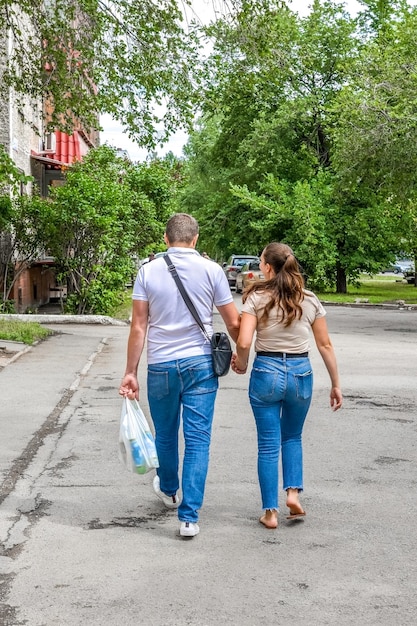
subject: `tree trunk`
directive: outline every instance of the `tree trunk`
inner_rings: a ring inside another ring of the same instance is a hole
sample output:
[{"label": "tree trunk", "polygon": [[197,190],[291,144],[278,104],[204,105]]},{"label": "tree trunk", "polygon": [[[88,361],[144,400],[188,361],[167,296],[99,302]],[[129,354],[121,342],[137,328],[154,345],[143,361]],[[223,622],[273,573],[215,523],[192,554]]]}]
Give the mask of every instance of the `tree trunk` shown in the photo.
[{"label": "tree trunk", "polygon": [[346,294],[347,292],[347,279],[345,269],[340,266],[339,262],[337,262],[336,271],[336,293]]},{"label": "tree trunk", "polygon": [[413,251],[414,269],[414,287],[417,287],[417,251],[415,250]]}]

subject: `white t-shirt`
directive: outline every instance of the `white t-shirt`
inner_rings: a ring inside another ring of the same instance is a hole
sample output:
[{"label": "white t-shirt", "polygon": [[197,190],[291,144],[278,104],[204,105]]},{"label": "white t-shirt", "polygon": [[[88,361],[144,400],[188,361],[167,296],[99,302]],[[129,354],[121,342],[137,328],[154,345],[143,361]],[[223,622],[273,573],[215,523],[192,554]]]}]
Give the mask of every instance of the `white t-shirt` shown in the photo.
[{"label": "white t-shirt", "polygon": [[309,352],[309,339],[311,326],[316,319],[326,315],[326,311],[315,294],[305,290],[302,304],[302,316],[286,328],[280,320],[280,316],[276,308],[272,309],[266,322],[261,322],[262,313],[269,296],[267,292],[252,292],[242,307],[242,312],[255,315],[258,319],[255,346],[255,351],[295,353]]},{"label": "white t-shirt", "polygon": [[[211,347],[187,307],[183,299],[163,257],[158,257],[140,268],[134,284],[132,299],[148,301],[149,311],[147,354],[148,363],[158,363],[211,353]],[[216,263],[203,257],[193,248],[170,247],[167,252],[174,266],[209,335],[213,334],[213,306],[220,306],[234,302],[227,279],[221,267]]]}]

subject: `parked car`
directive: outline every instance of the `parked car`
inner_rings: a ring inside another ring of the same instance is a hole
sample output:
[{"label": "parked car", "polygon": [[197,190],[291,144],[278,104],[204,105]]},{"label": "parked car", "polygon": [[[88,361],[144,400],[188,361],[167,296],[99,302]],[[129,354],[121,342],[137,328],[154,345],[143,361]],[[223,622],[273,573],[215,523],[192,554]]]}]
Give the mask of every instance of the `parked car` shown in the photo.
[{"label": "parked car", "polygon": [[388,273],[395,273],[397,274],[402,272],[400,271],[402,271],[400,266],[396,264],[390,264],[390,265],[385,267],[381,270],[380,271],[381,274]]},{"label": "parked car", "polygon": [[404,274],[410,271],[414,271],[414,266],[413,262],[407,259],[397,259],[394,263],[380,271],[383,273],[389,273]]},{"label": "parked car", "polygon": [[403,259],[397,259],[395,265],[400,268],[400,272],[399,273],[414,272],[414,264],[411,260]]},{"label": "parked car", "polygon": [[243,265],[241,271],[237,274],[236,279],[236,292],[240,293],[252,282],[260,280],[264,280],[264,276],[260,269],[260,261],[259,260],[255,261],[251,261]]},{"label": "parked car", "polygon": [[223,263],[223,269],[225,273],[231,288],[236,286],[236,278],[238,274],[241,270],[243,266],[247,263],[251,261],[259,261],[259,257],[254,255],[245,255],[233,254],[226,263]]}]

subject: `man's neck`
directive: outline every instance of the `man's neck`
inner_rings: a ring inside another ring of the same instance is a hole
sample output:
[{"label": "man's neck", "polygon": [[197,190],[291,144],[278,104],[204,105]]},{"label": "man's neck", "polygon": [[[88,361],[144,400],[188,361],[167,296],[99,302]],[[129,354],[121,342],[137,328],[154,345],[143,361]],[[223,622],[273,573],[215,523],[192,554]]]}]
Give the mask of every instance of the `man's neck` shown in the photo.
[{"label": "man's neck", "polygon": [[172,242],[174,243],[169,242],[168,245],[168,247],[182,248],[195,249],[195,245],[192,241],[192,243],[180,242]]}]

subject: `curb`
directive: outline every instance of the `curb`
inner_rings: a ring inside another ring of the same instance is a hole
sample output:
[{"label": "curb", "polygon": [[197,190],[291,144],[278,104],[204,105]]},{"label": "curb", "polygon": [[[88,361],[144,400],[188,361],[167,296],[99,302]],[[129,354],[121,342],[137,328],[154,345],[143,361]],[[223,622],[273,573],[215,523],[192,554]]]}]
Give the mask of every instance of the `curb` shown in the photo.
[{"label": "curb", "polygon": [[[40,342],[38,340],[31,345],[23,344],[19,342],[4,341],[0,339],[0,348],[5,344],[7,351],[10,356],[9,358],[1,354],[0,371],[18,359],[19,357],[28,352],[35,346]],[[16,350],[13,350],[12,342],[16,344]]]},{"label": "curb", "polygon": [[375,303],[363,302],[347,303],[343,303],[321,300],[320,302],[326,307],[333,306],[337,307],[356,308],[375,309],[396,310],[417,311],[417,304],[407,304],[403,301],[399,301],[394,303]]},{"label": "curb", "polygon": [[55,324],[91,324],[106,325],[125,326],[129,324],[128,320],[124,321],[115,319],[108,316],[94,315],[74,315],[56,314],[52,315],[26,314],[0,314],[0,320],[15,321],[36,322],[42,324],[52,323]]}]

